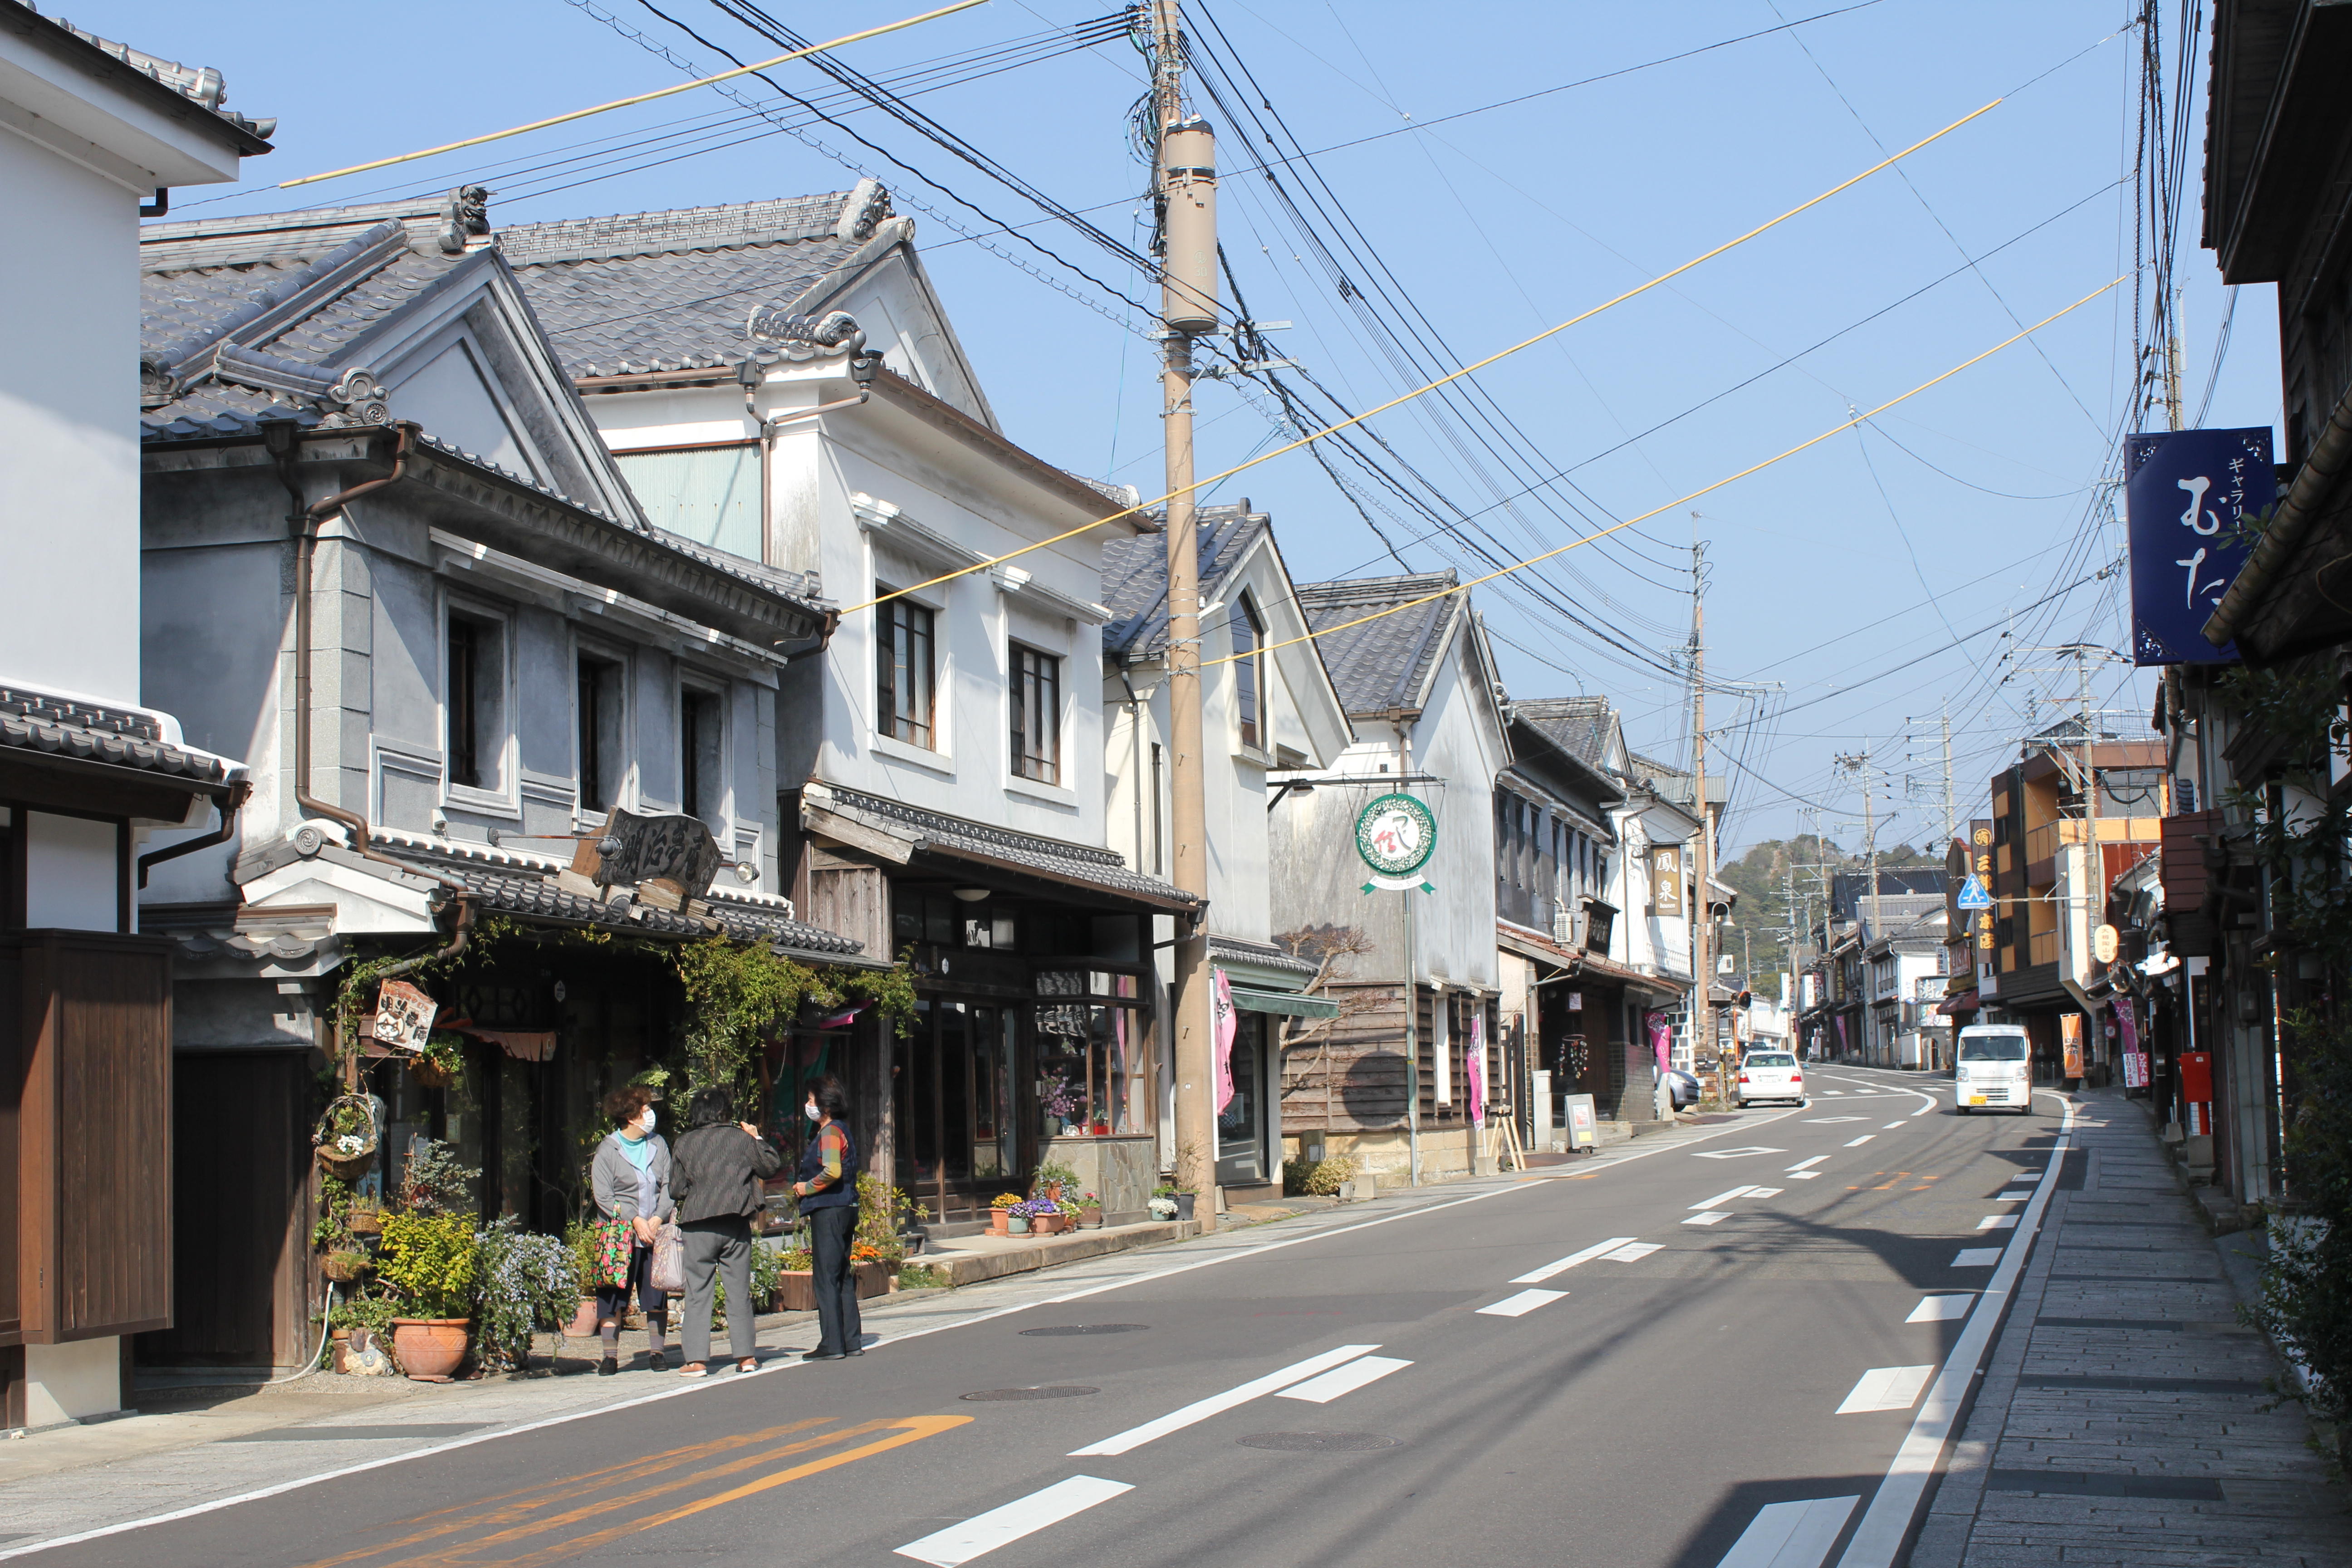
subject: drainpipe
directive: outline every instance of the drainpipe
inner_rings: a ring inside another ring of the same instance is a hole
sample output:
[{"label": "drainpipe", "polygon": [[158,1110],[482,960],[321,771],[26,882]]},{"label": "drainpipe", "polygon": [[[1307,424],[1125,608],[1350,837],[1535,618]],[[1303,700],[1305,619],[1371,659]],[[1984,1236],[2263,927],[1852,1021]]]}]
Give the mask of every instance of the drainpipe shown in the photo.
[{"label": "drainpipe", "polygon": [[250,783],[240,783],[231,786],[227,793],[215,802],[221,821],[216,830],[138,857],[136,886],[142,889],[148,885],[151,869],[155,865],[226,842],[236,832],[241,811],[251,792]]},{"label": "drainpipe", "polygon": [[754,423],[760,447],[761,548],[764,555],[772,554],[773,437],[780,427],[788,423],[864,404],[870,400],[872,384],[881,356],[865,352],[863,331],[856,334],[856,344],[849,363],[852,380],[860,388],[855,396],[824,403],[805,409],[792,410],[773,416],[761,414],[753,399],[757,388],[764,383],[764,368],[756,358],[748,356],[737,365],[737,380],[743,392],[747,412]]}]

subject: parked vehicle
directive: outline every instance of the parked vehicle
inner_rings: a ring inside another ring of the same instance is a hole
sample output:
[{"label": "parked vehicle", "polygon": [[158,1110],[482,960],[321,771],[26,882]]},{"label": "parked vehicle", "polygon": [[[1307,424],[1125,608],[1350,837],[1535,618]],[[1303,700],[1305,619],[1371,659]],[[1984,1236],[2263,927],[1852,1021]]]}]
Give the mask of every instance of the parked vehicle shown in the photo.
[{"label": "parked vehicle", "polygon": [[2012,1026],[1970,1026],[1960,1030],[1954,1079],[1954,1103],[1957,1113],[1966,1115],[1979,1109],[2011,1109],[2032,1114],[2031,1047],[2025,1032]]},{"label": "parked vehicle", "polygon": [[1679,1111],[1695,1106],[1701,1097],[1702,1090],[1698,1080],[1694,1074],[1680,1068],[1668,1068],[1667,1079],[1673,1110]]},{"label": "parked vehicle", "polygon": [[1759,1100],[1787,1100],[1801,1106],[1805,1103],[1804,1075],[1793,1054],[1785,1050],[1749,1052],[1738,1071],[1735,1084],[1737,1103],[1742,1108]]}]

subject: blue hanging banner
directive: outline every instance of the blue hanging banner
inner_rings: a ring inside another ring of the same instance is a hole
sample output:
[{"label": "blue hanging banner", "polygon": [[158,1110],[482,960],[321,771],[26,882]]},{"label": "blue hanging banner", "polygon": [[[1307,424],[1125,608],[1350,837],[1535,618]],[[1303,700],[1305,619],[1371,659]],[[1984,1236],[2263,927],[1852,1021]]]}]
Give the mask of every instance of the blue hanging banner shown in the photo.
[{"label": "blue hanging banner", "polygon": [[2250,549],[2240,531],[2242,518],[2271,509],[2277,498],[2270,427],[2142,433],[2126,437],[2126,504],[2130,552],[2136,666],[2232,661],[2239,658],[2233,644],[2217,647],[2203,637],[2202,627],[2242,566]]}]

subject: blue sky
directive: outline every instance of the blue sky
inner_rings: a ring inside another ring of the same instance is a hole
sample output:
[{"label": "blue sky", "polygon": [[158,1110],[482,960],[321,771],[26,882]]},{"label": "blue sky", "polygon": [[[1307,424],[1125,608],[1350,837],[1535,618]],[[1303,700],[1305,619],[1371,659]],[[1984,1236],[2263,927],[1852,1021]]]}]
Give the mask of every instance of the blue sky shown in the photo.
[{"label": "blue sky", "polygon": [[[1533,553],[1698,489],[1930,379],[2132,268],[2133,37],[2110,4],[1885,1],[1644,69],[1626,69],[1837,7],[1838,0],[1623,5],[1213,0],[1219,49],[1316,159],[1286,170],[1304,231],[1260,174],[1247,108],[1219,115],[1223,243],[1255,317],[1296,323],[1272,341],[1335,396],[1359,410],[1418,384],[1412,363],[1475,359],[1676,267],[2005,93],[1985,116],[1818,208],[1478,375],[1487,403],[1457,418],[1410,405],[1375,421],[1386,466],[1417,469],[1509,557]],[[1687,757],[1685,691],[1667,653],[1687,637],[1693,531],[1707,542],[1708,721],[1737,762],[1728,850],[1809,826],[1801,799],[1844,841],[1860,796],[1833,757],[1868,748],[1883,766],[1884,842],[1931,837],[1941,822],[1938,711],[1950,708],[1961,816],[2027,728],[2054,716],[2028,700],[2074,687],[2001,648],[2084,640],[2126,648],[2122,574],[2039,600],[2123,556],[2119,507],[2097,485],[2130,382],[2130,278],[2116,291],[1853,431],[1544,568],[1539,582],[1478,591],[1512,695],[1609,694],[1642,751]],[[233,108],[281,119],[277,148],[238,193],[181,192],[173,216],[263,211],[487,184],[495,222],[695,205],[845,188],[858,173],[708,90],[378,174],[282,193],[272,182],[494,130],[680,80],[632,31],[705,71],[780,52],[705,0],[657,0],[699,43],[638,0],[191,6],[130,2],[80,5],[76,22],[143,49],[224,70]],[[1150,299],[1137,271],[901,124],[837,107],[847,126],[939,184],[932,187],[829,125],[808,130],[891,184],[1007,433],[1057,464],[1156,490],[1159,391],[1151,347],[1116,293]],[[1146,174],[1125,133],[1143,61],[1117,39],[919,94],[919,108],[1055,200],[1139,244]],[[1359,475],[1353,500],[1303,451],[1220,486],[1270,511],[1300,578],[1465,566],[1469,552]],[[2193,166],[2182,218],[2182,363],[2192,416],[2213,384],[2207,426],[2276,425],[2279,402],[2273,289],[2242,289],[2219,377],[2210,377],[2228,297],[2200,250]],[[844,52],[878,78],[1064,29],[1105,11],[1055,0],[999,0]],[[1277,443],[1268,399],[1207,384],[1199,396],[1203,473]],[[866,0],[767,8],[805,36],[824,39],[921,9]],[[2145,722],[2149,684],[2113,666],[2095,689],[2126,727]],[[1406,351],[1381,344],[1365,316],[1377,306],[1412,321]],[[1347,232],[1354,250],[1327,264],[1307,233]],[[795,92],[831,89],[804,62],[777,72]],[[1072,268],[1000,233],[982,213],[1012,223]],[[1431,122],[1529,93],[1515,106]]]}]

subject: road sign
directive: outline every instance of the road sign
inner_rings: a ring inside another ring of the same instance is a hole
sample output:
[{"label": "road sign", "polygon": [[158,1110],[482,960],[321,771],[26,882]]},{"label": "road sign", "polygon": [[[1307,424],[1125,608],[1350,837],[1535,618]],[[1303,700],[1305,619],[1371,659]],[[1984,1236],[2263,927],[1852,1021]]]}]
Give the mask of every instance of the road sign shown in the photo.
[{"label": "road sign", "polygon": [[1989,895],[1980,879],[1972,872],[1966,879],[1956,900],[1957,909],[1963,911],[1985,910],[1993,908],[1994,901]]}]

